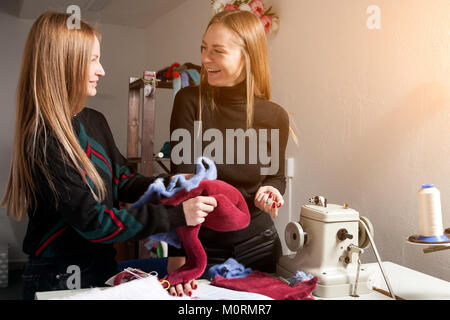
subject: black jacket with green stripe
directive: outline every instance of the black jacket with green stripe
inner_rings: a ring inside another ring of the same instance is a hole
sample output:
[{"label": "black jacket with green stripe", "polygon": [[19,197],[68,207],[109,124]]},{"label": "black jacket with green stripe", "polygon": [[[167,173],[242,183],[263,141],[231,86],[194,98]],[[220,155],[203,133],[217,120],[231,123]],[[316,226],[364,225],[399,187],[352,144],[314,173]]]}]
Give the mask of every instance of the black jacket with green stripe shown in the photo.
[{"label": "black jacket with green stripe", "polygon": [[48,183],[39,170],[35,169],[35,181],[37,185],[37,201],[28,212],[29,222],[23,245],[24,252],[29,255],[48,258],[98,254],[113,250],[113,243],[147,238],[151,234],[166,232],[179,226],[186,225],[182,205],[173,207],[159,204],[148,204],[137,210],[120,209],[119,202],[134,203],[142,195],[156,178],[152,177],[144,177],[131,171],[125,164],[125,159],[117,148],[105,117],[94,109],[84,108],[72,121],[80,144],[104,181],[107,193],[105,198],[101,203],[96,201],[87,185],[73,167],[63,160],[58,143],[53,139],[49,139],[46,155],[56,192],[52,192]]}]

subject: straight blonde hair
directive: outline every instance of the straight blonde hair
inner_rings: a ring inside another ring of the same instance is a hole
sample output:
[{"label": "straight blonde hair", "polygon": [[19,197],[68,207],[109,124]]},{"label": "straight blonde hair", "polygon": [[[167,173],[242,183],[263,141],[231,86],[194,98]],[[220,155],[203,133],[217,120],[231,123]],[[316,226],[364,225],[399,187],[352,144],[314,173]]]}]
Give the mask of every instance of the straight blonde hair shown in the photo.
[{"label": "straight blonde hair", "polygon": [[[237,43],[241,47],[243,56],[245,60],[247,93],[247,128],[253,127],[254,109],[254,96],[268,100],[270,100],[271,95],[269,67],[267,49],[267,41],[265,31],[263,25],[256,15],[248,11],[228,10],[220,12],[213,17],[206,28],[206,32],[212,24],[220,23],[233,32],[236,36]],[[209,85],[207,78],[207,71],[202,65],[201,74],[199,101],[199,112],[198,117],[201,122],[202,113],[203,93],[213,111],[215,107],[214,94],[215,88]]]},{"label": "straight blonde hair", "polygon": [[[106,192],[104,182],[80,145],[72,125],[72,118],[84,108],[87,97],[88,70],[95,36],[99,37],[98,31],[81,20],[80,29],[68,29],[67,22],[71,15],[49,11],[41,15],[34,23],[27,38],[23,54],[20,78],[18,83],[16,105],[16,116],[13,151],[7,190],[0,205],[6,207],[8,217],[11,212],[13,217],[20,221],[24,213],[36,206],[36,172],[41,171],[54,194],[58,198],[47,158],[47,142],[50,135],[59,142],[58,147],[66,163],[73,166],[83,180],[90,189],[92,194],[97,201],[104,199]],[[91,188],[88,179],[92,181],[97,193]]]}]

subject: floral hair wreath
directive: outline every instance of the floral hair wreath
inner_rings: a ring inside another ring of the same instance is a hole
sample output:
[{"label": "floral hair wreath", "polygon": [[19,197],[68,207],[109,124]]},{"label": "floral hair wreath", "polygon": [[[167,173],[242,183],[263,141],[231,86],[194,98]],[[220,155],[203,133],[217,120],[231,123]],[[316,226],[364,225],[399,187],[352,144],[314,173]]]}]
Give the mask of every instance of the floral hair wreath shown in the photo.
[{"label": "floral hair wreath", "polygon": [[248,11],[252,12],[259,17],[264,26],[267,35],[274,34],[278,31],[279,27],[279,18],[276,14],[272,12],[272,7],[266,10],[264,4],[262,0],[211,0],[211,5],[213,9],[214,14],[227,10],[235,10]]}]

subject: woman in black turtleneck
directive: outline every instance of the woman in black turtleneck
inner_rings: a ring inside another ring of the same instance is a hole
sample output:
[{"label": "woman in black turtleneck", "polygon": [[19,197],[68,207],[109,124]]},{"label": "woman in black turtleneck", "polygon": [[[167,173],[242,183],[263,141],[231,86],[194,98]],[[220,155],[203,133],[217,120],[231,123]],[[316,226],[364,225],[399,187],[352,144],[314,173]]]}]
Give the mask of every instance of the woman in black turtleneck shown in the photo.
[{"label": "woman in black turtleneck", "polygon": [[[251,224],[245,229],[233,232],[221,233],[201,227],[199,235],[208,257],[208,265],[206,272],[212,265],[224,263],[231,256],[245,266],[257,270],[275,273],[277,260],[281,254],[281,244],[271,217],[276,217],[279,209],[284,203],[283,196],[285,189],[285,151],[288,139],[289,121],[286,111],[280,106],[270,101],[270,86],[267,62],[267,47],[264,29],[259,19],[248,11],[224,11],[213,17],[204,36],[201,47],[202,57],[201,83],[199,87],[188,87],[179,91],[175,98],[170,125],[171,136],[178,129],[188,129],[191,139],[191,156],[189,161],[183,161],[185,155],[181,151],[179,155],[173,154],[180,142],[172,140],[172,172],[177,173],[194,173],[194,140],[196,135],[202,141],[203,156],[212,141],[206,141],[205,132],[221,133],[223,150],[210,153],[217,164],[218,178],[236,187],[244,195],[251,214]],[[226,129],[247,131],[247,128],[256,132],[258,148],[253,150],[246,139],[244,164],[240,164],[235,140],[234,158],[227,159],[227,155],[233,154],[233,150],[227,150]],[[269,153],[273,146],[278,146],[278,151],[271,155],[271,164],[263,165],[259,153],[256,162],[250,160],[254,153],[258,153],[262,143],[266,144]],[[168,272],[173,270],[184,264],[183,251],[170,247]],[[199,137],[198,131],[194,125],[195,121],[201,121],[202,127]],[[267,140],[260,136],[260,128],[267,132]],[[265,173],[261,170],[270,166],[274,172]],[[277,130],[278,134],[273,142],[271,133]],[[278,165],[273,166],[275,158]]]}]

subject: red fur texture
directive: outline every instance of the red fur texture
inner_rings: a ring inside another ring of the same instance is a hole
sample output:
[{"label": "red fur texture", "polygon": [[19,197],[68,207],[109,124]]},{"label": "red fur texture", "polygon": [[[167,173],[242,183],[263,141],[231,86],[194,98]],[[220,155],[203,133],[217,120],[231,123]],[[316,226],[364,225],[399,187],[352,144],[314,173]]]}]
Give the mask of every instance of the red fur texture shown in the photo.
[{"label": "red fur texture", "polygon": [[241,230],[248,226],[250,222],[250,216],[247,204],[241,193],[234,187],[220,180],[202,180],[198,187],[189,191],[183,190],[171,197],[162,200],[161,203],[168,205],[177,205],[186,200],[199,196],[207,196],[214,197],[217,202],[217,207],[205,219],[204,223],[195,227],[186,226],[177,228],[176,232],[182,243],[186,253],[186,264],[166,276],[166,279],[170,282],[171,286],[182,283],[186,283],[196,279],[202,275],[205,270],[207,262],[207,257],[203,247],[198,237],[198,234],[201,226],[220,232],[227,232]]}]

